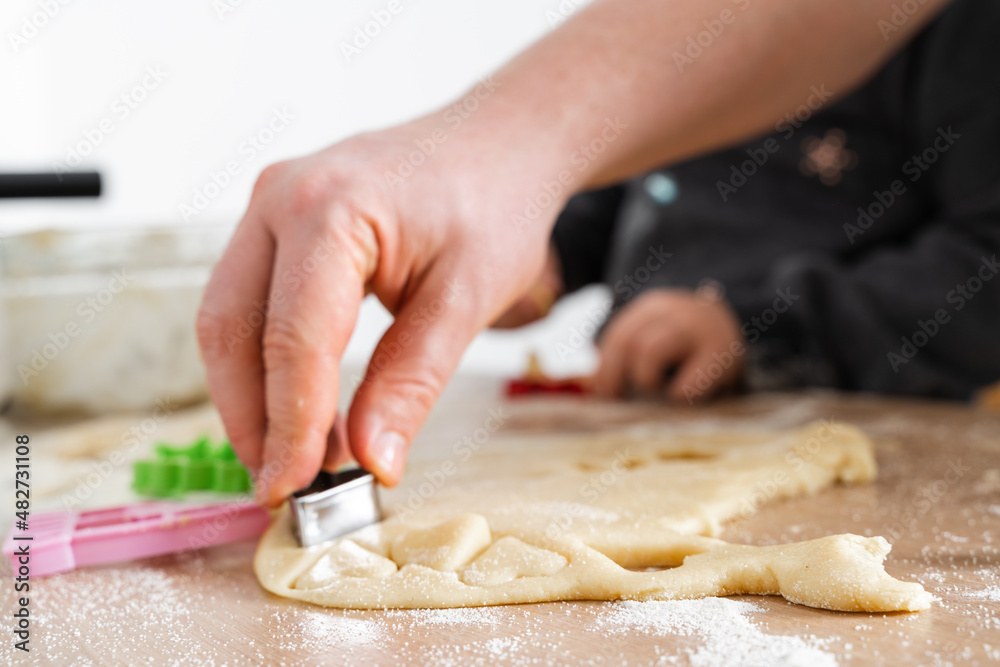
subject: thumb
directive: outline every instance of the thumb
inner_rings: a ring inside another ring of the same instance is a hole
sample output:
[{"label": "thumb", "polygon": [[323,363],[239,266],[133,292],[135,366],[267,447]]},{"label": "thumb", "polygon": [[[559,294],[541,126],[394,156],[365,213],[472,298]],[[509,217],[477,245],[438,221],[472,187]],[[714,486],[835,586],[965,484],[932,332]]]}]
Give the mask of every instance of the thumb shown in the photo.
[{"label": "thumb", "polygon": [[410,444],[457,366],[466,347],[485,322],[480,322],[481,304],[477,304],[469,284],[453,279],[430,283],[436,286],[422,289],[400,310],[393,324],[379,342],[369,363],[366,375],[354,396],[348,418],[349,442],[355,458],[362,466],[371,471],[387,486],[394,486],[401,478]]}]

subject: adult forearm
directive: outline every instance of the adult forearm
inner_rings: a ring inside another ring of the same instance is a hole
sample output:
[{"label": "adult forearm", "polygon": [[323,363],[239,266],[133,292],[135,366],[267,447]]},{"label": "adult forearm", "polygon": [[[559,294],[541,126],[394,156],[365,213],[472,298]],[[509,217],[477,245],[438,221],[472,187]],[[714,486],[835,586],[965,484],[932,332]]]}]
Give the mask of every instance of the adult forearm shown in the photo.
[{"label": "adult forearm", "polygon": [[525,160],[540,161],[550,174],[565,169],[573,173],[573,192],[619,180],[661,164],[672,162],[743,140],[769,128],[821,89],[837,96],[848,91],[902,45],[946,4],[946,0],[915,0],[912,15],[895,9],[897,0],[852,0],[834,3],[809,0],[597,0],[502,68],[495,77],[502,85],[467,128],[506,150],[520,153]]}]

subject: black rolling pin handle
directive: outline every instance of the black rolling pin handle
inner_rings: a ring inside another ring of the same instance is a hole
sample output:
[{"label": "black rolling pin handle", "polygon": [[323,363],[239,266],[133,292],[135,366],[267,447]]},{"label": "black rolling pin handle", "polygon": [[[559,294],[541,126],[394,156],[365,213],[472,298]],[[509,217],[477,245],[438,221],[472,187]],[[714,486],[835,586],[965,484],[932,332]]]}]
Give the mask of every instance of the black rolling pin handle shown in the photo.
[{"label": "black rolling pin handle", "polygon": [[98,172],[48,172],[37,173],[0,174],[0,198],[42,198],[65,197],[99,197],[102,189],[101,177]]}]

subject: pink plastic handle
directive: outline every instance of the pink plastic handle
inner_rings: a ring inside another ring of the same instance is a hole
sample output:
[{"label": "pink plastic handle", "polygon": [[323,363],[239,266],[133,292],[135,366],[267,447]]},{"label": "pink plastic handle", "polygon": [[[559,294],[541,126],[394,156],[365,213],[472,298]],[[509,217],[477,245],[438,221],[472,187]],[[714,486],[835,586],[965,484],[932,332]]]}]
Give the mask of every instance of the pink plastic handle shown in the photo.
[{"label": "pink plastic handle", "polygon": [[[90,565],[132,560],[205,547],[258,536],[265,530],[270,521],[269,513],[252,502],[243,501],[205,506],[195,506],[165,503],[149,503],[83,512],[55,512],[31,516],[28,532],[11,530],[3,546],[3,553],[10,558],[13,572],[17,573],[22,563],[24,545],[28,545],[28,564],[31,576],[43,576]],[[29,535],[31,540],[21,539]]]}]

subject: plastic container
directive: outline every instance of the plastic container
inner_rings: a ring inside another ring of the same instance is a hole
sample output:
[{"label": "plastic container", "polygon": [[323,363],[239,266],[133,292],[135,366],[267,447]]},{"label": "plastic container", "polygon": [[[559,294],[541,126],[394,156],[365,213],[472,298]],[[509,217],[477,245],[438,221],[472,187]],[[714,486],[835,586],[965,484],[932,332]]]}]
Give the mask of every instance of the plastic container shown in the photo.
[{"label": "plastic container", "polygon": [[75,412],[96,413],[182,405],[204,399],[207,393],[194,330],[195,315],[212,266],[221,254],[233,229],[229,226],[135,231],[44,231],[0,239],[0,287],[7,352],[0,357],[1,387],[16,409],[29,413]]}]

